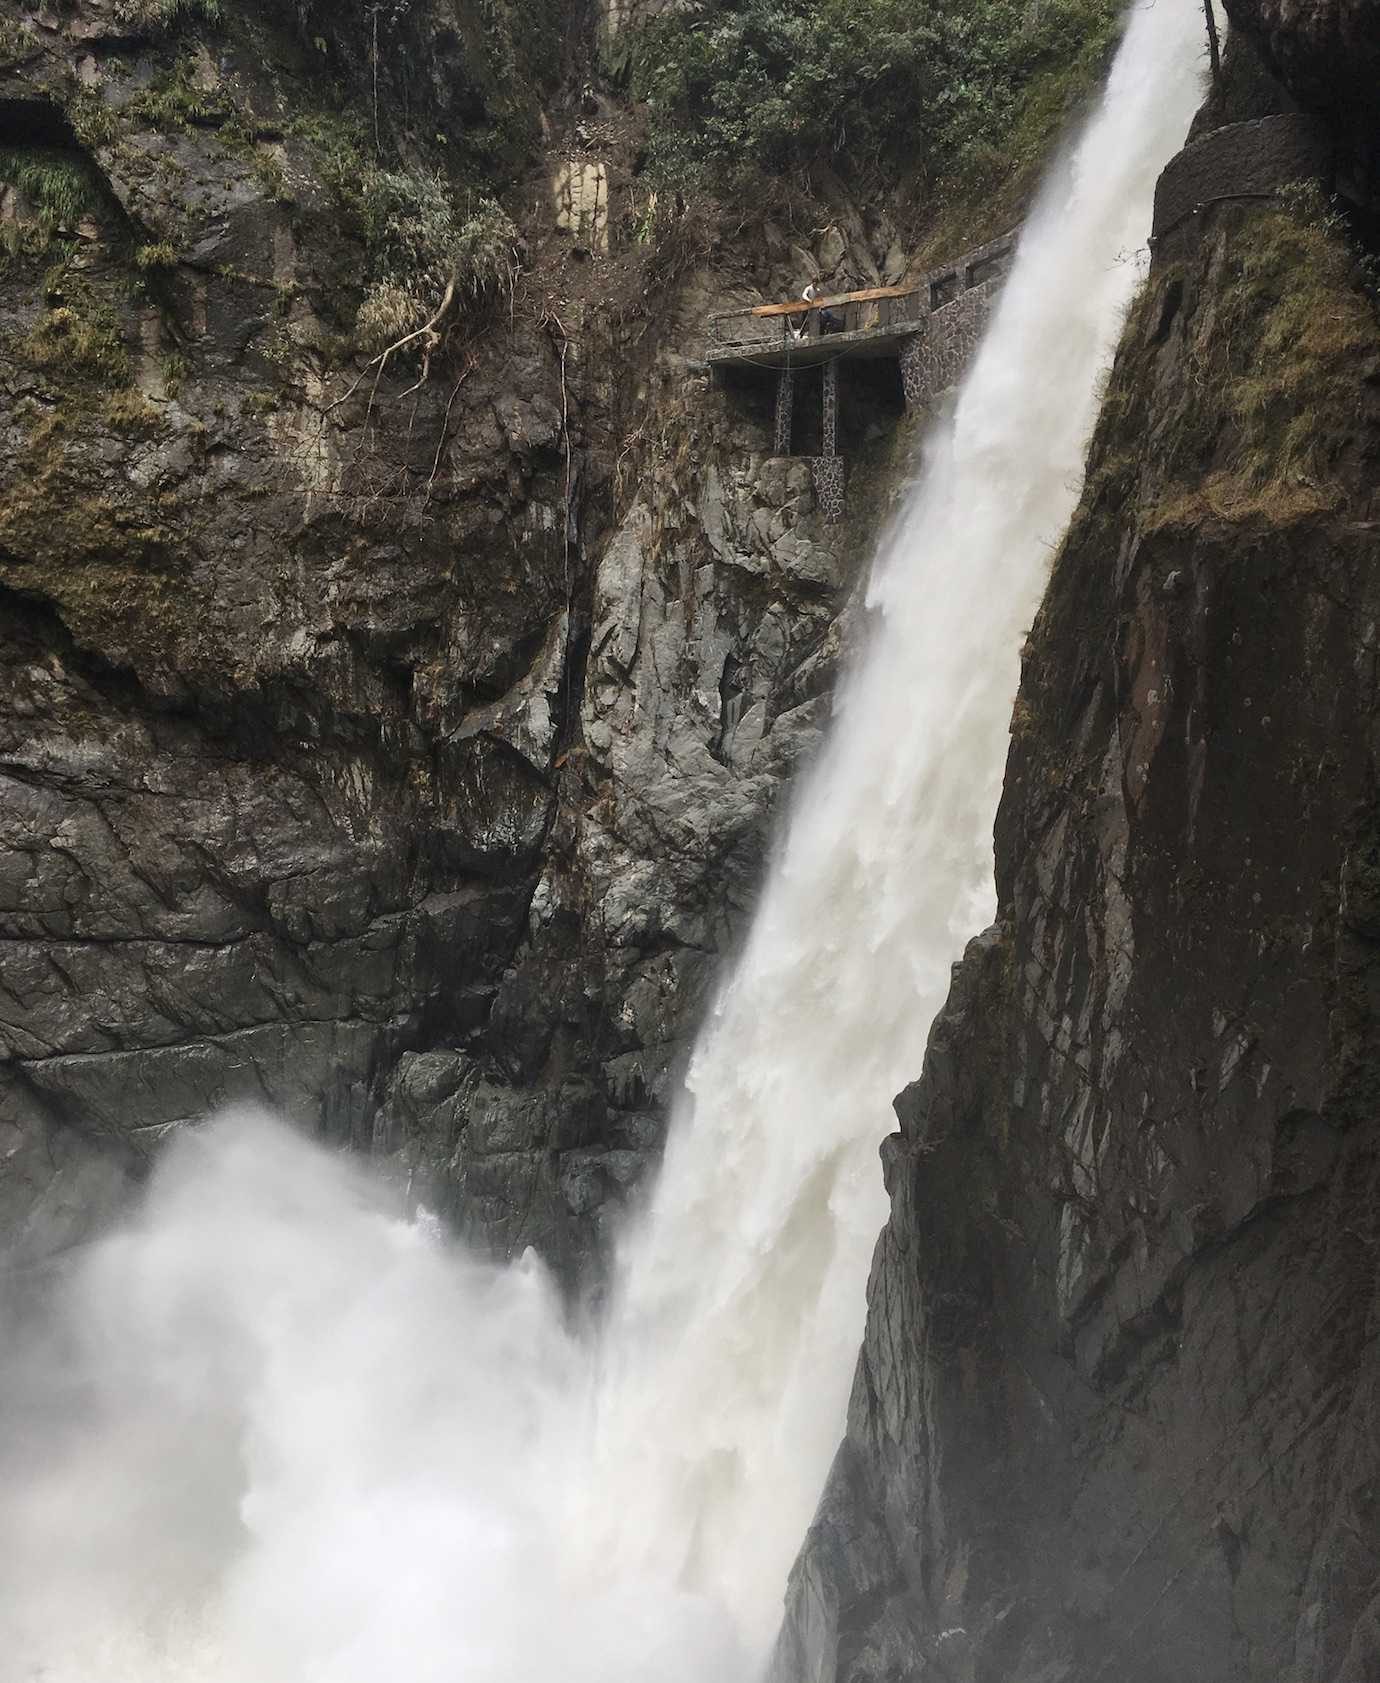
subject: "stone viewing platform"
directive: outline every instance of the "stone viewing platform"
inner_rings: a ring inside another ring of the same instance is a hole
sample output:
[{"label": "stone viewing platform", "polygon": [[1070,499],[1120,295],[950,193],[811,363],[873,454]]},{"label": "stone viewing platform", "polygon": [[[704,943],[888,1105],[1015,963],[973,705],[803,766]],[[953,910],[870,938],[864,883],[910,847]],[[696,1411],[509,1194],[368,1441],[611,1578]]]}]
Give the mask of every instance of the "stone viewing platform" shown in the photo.
[{"label": "stone viewing platform", "polygon": [[711,343],[706,357],[711,367],[782,369],[817,366],[840,357],[899,356],[905,343],[923,329],[920,288],[884,287],[761,306],[720,316],[711,321]]},{"label": "stone viewing platform", "polygon": [[713,371],[770,375],[776,380],[775,455],[791,456],[795,433],[797,375],[822,369],[821,454],[809,458],[822,510],[831,521],[842,517],[844,472],[838,448],[838,401],[841,364],[889,359],[898,363],[907,408],[921,410],[957,381],[971,356],[1014,252],[1016,235],[1011,232],[904,286],[879,287],[742,308],[710,319],[706,361]]}]

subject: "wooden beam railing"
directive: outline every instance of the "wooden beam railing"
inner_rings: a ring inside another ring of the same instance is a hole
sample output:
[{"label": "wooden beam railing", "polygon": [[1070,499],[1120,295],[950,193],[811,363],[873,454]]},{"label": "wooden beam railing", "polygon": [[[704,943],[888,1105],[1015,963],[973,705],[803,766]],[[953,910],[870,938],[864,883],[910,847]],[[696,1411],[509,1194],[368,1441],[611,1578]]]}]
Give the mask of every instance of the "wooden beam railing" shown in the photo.
[{"label": "wooden beam railing", "polygon": [[710,318],[711,335],[722,343],[766,343],[792,334],[813,339],[826,329],[848,332],[914,320],[921,314],[922,294],[920,288],[891,286],[870,288],[810,299],[801,299],[740,309]]},{"label": "wooden beam railing", "polygon": [[916,295],[919,289],[893,286],[865,289],[824,297],[757,306],[744,313],[763,318],[842,307],[850,304],[895,299]]},{"label": "wooden beam railing", "polygon": [[1000,278],[1010,258],[1017,234],[1013,230],[918,278],[912,285],[868,288],[821,297],[747,307],[709,318],[709,336],[726,346],[778,344],[795,336],[816,338],[825,330],[849,332],[914,323],[956,301],[965,291]]}]

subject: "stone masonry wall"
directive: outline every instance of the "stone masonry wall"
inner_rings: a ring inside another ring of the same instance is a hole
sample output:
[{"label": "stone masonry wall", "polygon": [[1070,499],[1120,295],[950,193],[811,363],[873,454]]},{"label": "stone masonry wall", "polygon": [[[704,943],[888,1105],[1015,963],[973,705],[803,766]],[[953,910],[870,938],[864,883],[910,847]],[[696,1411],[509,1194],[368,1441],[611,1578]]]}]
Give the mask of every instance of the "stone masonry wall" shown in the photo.
[{"label": "stone masonry wall", "polygon": [[1004,277],[1000,276],[973,286],[926,318],[924,331],[908,344],[902,358],[902,376],[908,408],[922,409],[931,405],[938,396],[958,381],[972,356],[991,313]]},{"label": "stone masonry wall", "polygon": [[900,359],[907,406],[913,410],[929,407],[940,394],[958,381],[977,346],[1007,272],[1015,247],[1015,234],[1007,234],[969,251],[953,263],[926,273],[917,284],[921,297],[923,331],[908,343]]}]

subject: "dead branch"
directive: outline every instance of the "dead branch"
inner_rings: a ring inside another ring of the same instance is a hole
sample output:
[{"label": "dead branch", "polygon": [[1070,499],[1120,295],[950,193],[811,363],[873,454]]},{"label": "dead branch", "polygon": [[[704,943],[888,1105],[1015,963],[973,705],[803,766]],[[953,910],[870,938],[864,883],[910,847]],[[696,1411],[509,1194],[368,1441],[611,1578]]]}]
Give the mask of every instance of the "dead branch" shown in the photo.
[{"label": "dead branch", "polygon": [[461,387],[478,362],[477,358],[471,354],[454,385],[448,401],[443,419],[443,423],[432,466],[426,485],[423,506],[424,511],[429,506],[441,460],[447,440],[451,413]]},{"label": "dead branch", "polygon": [[392,356],[419,341],[423,341],[423,363],[420,378],[402,397],[419,388],[428,379],[431,356],[442,341],[440,327],[453,305],[457,289],[457,279],[453,274],[448,281],[440,303],[430,319],[423,325],[398,339],[368,362],[346,392],[327,406],[325,413],[329,413],[352,398],[369,374],[377,370],[373,386],[375,393],[385,367]]},{"label": "dead branch", "polygon": [[1217,24],[1214,9],[1214,0],[1203,0],[1209,48],[1211,74],[1214,84],[1220,79],[1221,69],[1220,45]]}]

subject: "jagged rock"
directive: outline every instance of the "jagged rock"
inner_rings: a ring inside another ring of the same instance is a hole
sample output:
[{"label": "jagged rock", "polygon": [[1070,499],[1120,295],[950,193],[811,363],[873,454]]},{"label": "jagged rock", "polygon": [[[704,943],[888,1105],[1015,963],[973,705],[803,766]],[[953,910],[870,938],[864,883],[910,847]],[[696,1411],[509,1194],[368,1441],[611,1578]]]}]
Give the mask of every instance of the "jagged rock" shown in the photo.
[{"label": "jagged rock", "polygon": [[[620,160],[598,96],[581,99],[589,149],[556,132],[534,181],[525,258],[561,296],[463,306],[459,353],[419,385],[416,359],[369,367],[350,342],[371,254],[340,174],[370,168],[319,83],[322,67],[358,94],[402,157],[434,128],[459,146],[484,111],[490,35],[467,0],[429,0],[372,22],[362,6],[132,24],[113,0],[87,0],[61,11],[22,9],[23,53],[0,61],[0,140],[43,140],[90,185],[90,202],[58,265],[23,194],[4,197],[20,250],[0,276],[0,569],[5,801],[0,818],[0,932],[6,948],[0,1089],[0,1242],[35,1258],[97,1226],[167,1129],[248,1096],[373,1153],[422,1199],[502,1256],[535,1245],[570,1276],[597,1268],[606,1224],[660,1147],[666,1102],[705,990],[750,904],[782,779],[817,739],[865,535],[823,529],[806,466],[768,460],[761,400],[686,373],[710,313],[769,284],[774,258],[751,252],[691,268],[659,302],[655,334],[605,297]],[[385,54],[375,103],[374,22],[415,69],[404,93]],[[556,170],[564,219],[594,257],[578,265],[540,190]],[[859,439],[879,410],[861,385],[849,398]],[[533,89],[500,86],[504,112]]]},{"label": "jagged rock", "polygon": [[607,253],[609,246],[608,219],[608,184],[606,167],[600,163],[572,161],[560,166],[552,182],[552,191],[556,206],[556,226],[596,253]]}]

